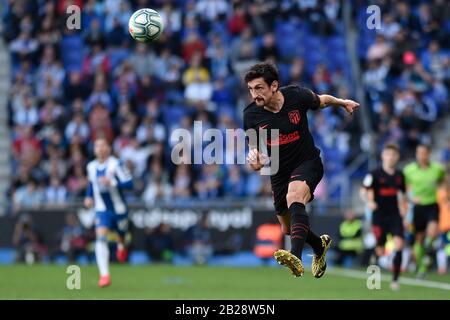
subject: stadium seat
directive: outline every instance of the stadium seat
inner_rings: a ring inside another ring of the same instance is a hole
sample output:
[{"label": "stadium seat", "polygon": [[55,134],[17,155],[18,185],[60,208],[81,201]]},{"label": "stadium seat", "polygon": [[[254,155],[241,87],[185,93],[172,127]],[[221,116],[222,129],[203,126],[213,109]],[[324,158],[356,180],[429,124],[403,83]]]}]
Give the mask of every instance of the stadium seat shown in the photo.
[{"label": "stadium seat", "polygon": [[256,256],[253,252],[241,252],[231,255],[221,256],[217,256],[210,258],[209,265],[232,266],[259,266],[263,264],[260,258]]},{"label": "stadium seat", "polygon": [[15,261],[16,255],[16,251],[13,249],[3,248],[5,249],[0,249],[0,264],[13,264]]},{"label": "stadium seat", "polygon": [[140,265],[147,264],[151,262],[151,260],[148,256],[144,251],[131,251],[129,255],[129,263],[133,265]]}]

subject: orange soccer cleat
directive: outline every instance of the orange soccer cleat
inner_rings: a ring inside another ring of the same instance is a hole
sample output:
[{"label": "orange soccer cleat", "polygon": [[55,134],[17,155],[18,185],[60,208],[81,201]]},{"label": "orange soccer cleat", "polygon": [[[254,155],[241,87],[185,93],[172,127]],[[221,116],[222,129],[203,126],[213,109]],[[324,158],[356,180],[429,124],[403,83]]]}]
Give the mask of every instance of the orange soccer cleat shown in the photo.
[{"label": "orange soccer cleat", "polygon": [[109,275],[105,275],[107,276],[100,276],[99,282],[98,283],[99,287],[106,287],[110,285],[111,285],[111,280]]}]

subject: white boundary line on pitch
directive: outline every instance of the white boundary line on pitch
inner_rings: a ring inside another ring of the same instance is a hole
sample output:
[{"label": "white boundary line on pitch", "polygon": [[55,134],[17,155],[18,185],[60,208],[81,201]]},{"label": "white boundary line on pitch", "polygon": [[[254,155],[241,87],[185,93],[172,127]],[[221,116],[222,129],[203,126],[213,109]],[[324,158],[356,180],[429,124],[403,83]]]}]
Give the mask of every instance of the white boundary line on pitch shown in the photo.
[{"label": "white boundary line on pitch", "polygon": [[[426,280],[422,280],[410,278],[400,276],[399,281],[400,284],[423,287],[434,288],[445,290],[450,290],[450,284],[433,281]],[[344,276],[353,278],[366,279],[371,275],[367,273],[362,271],[343,269],[334,267],[327,270],[327,272],[335,275]],[[381,280],[386,282],[390,282],[390,276],[386,275],[381,275]]]}]

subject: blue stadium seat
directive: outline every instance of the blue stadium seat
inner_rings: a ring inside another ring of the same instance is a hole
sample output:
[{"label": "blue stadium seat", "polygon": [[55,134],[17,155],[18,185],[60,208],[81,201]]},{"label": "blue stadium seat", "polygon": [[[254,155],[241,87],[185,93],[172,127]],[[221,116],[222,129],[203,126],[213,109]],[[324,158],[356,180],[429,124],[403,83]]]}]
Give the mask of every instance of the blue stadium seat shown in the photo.
[{"label": "blue stadium seat", "polygon": [[76,262],[79,265],[88,265],[90,262],[88,256],[86,254],[82,254],[77,257]]},{"label": "blue stadium seat", "polygon": [[163,106],[165,107],[161,107],[163,114],[163,122],[167,125],[175,123],[180,123],[182,117],[186,115],[188,113],[187,112],[186,108],[178,106]]},{"label": "blue stadium seat", "polygon": [[222,266],[258,266],[262,265],[262,260],[258,257],[252,252],[240,252],[232,255],[220,256],[216,256],[210,259],[209,265]]},{"label": "blue stadium seat", "polygon": [[148,256],[144,251],[131,251],[129,257],[129,263],[133,265],[138,265],[147,264],[151,262],[151,261]]},{"label": "blue stadium seat", "polygon": [[61,41],[61,46],[62,58],[65,69],[69,71],[81,70],[83,59],[83,52],[84,48],[83,39],[78,35],[73,35],[69,36],[64,36]]},{"label": "blue stadium seat", "polygon": [[0,249],[0,264],[13,264],[15,261],[16,256],[16,252],[14,249],[4,248],[2,249]]},{"label": "blue stadium seat", "polygon": [[66,256],[62,254],[58,255],[54,258],[54,263],[58,265],[66,265],[68,264],[68,260]]}]

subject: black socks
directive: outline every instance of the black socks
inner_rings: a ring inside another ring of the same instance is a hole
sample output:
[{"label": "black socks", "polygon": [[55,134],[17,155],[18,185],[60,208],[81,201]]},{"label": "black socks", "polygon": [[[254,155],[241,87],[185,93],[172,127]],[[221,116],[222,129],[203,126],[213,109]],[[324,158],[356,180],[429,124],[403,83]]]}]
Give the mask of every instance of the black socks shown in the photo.
[{"label": "black socks", "polygon": [[395,253],[393,261],[393,281],[397,281],[398,278],[401,270],[402,258],[402,252],[401,250],[399,251],[395,251]]},{"label": "black socks", "polygon": [[301,257],[304,245],[305,242],[312,246],[315,254],[320,254],[323,252],[322,243],[321,239],[310,230],[309,218],[306,212],[304,204],[297,202],[293,202],[289,208],[291,215],[291,253],[301,259]]}]

